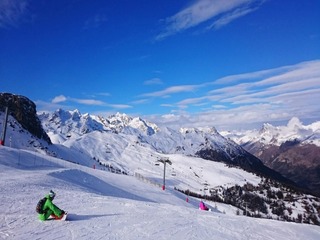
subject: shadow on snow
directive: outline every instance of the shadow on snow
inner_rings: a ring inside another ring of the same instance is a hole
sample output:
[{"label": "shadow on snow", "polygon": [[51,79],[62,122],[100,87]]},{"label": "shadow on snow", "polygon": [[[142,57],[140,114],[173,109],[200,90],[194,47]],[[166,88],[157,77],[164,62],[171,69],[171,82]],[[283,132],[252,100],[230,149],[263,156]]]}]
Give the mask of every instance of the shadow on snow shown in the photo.
[{"label": "shadow on snow", "polygon": [[87,220],[95,218],[105,217],[110,216],[121,215],[119,214],[101,214],[85,215],[73,214],[69,213],[67,217],[67,221],[78,221]]},{"label": "shadow on snow", "polygon": [[140,201],[150,202],[154,202],[154,201],[139,196],[123,190],[107,183],[100,179],[94,176],[80,170],[71,169],[69,170],[62,171],[50,173],[49,175],[54,177],[77,185],[86,189],[86,190],[106,196],[110,196],[115,197],[128,199]]}]

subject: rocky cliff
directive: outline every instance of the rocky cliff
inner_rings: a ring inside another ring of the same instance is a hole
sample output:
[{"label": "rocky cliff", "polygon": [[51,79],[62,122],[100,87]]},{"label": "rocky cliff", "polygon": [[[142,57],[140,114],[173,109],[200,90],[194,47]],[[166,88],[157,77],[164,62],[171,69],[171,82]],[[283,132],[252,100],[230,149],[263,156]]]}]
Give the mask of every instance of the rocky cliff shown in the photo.
[{"label": "rocky cliff", "polygon": [[24,129],[28,131],[33,135],[39,138],[44,140],[50,144],[51,144],[51,140],[47,134],[43,129],[40,121],[37,115],[36,109],[36,105],[30,100],[26,97],[20,95],[16,95],[9,93],[0,93],[0,111],[4,112],[6,107],[8,107],[9,115],[13,116],[21,125]]}]

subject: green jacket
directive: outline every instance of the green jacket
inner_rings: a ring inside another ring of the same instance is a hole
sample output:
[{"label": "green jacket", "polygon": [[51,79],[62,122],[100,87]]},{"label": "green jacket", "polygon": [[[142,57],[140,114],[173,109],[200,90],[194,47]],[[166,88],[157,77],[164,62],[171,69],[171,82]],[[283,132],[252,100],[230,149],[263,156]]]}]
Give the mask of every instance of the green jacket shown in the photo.
[{"label": "green jacket", "polygon": [[43,221],[48,219],[51,214],[53,214],[59,217],[62,215],[62,210],[58,208],[54,203],[53,205],[52,199],[48,196],[50,195],[46,195],[46,201],[44,205],[42,210],[45,212],[43,214],[39,214],[39,219]]}]

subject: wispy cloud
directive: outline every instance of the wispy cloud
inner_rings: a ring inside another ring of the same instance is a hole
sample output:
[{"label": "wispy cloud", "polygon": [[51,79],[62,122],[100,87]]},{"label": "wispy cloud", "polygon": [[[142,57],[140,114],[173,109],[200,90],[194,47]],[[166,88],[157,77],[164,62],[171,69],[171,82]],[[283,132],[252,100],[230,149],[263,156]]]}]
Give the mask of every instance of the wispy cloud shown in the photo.
[{"label": "wispy cloud", "polygon": [[[263,93],[263,96],[279,93],[282,91],[288,92],[289,91],[301,90],[307,88],[313,88],[319,85],[320,65],[320,61],[311,61],[309,62],[304,62],[299,64],[272,69],[238,75],[228,76],[214,81],[212,85],[216,88],[208,92],[210,96],[211,94],[216,96],[220,95],[226,97],[235,95],[240,96],[238,95],[252,96],[258,93]],[[222,87],[224,85],[228,86]]]},{"label": "wispy cloud", "polygon": [[224,26],[238,18],[239,18],[248,14],[258,9],[258,6],[254,7],[250,5],[245,5],[245,6],[238,8],[231,12],[224,15],[214,22],[214,23],[207,27],[207,30],[214,29],[218,29]]},{"label": "wispy cloud", "polygon": [[228,76],[215,80],[213,84],[234,84],[239,82],[243,83],[244,82],[251,82],[262,79],[269,82],[274,81],[277,79],[282,78],[282,81],[287,81],[288,79],[285,80],[283,77],[284,75],[290,78],[292,77],[299,78],[312,74],[318,75],[319,65],[319,60],[303,62],[294,65],[284,66],[276,68],[247,73]]},{"label": "wispy cloud", "polygon": [[176,105],[184,108],[186,106],[191,105],[195,105],[208,100],[208,97],[206,96],[201,96],[203,97],[191,98],[185,99],[178,102],[177,103]]},{"label": "wispy cloud", "polygon": [[[196,85],[182,85],[169,87],[159,91],[142,94],[143,97],[160,98],[168,97],[174,95],[182,97],[181,93],[191,93],[196,97],[182,99],[175,103],[163,103],[171,106],[174,105],[181,108],[185,108],[192,105],[201,105],[210,102],[214,105],[234,104],[255,104],[264,103],[270,101],[272,96],[290,93],[296,93],[312,89],[320,89],[320,60],[304,62],[295,65],[287,66],[244,74],[228,76],[217,80]],[[199,92],[198,89],[207,90]],[[207,94],[200,95],[204,92]]]},{"label": "wispy cloud", "polygon": [[139,99],[141,100],[137,100],[130,102],[133,104],[143,104],[149,102],[149,99]]},{"label": "wispy cloud", "polygon": [[[221,88],[208,92],[215,96],[219,96],[219,100],[223,102],[228,102],[234,104],[242,104],[272,102],[272,97],[284,94],[293,93],[297,95],[301,92],[312,89],[320,89],[320,61],[311,61],[287,67],[276,69],[274,69],[274,75],[267,78],[263,78],[254,82],[236,84],[228,87]],[[283,70],[279,73],[279,69]],[[256,75],[254,72],[252,75]],[[301,99],[302,103],[303,99]]]},{"label": "wispy cloud", "polygon": [[80,104],[89,105],[98,106],[102,106],[106,104],[103,101],[91,99],[83,99],[69,98],[70,101],[75,102]]},{"label": "wispy cloud", "polygon": [[162,80],[158,78],[153,78],[144,82],[144,85],[159,85],[163,84]]},{"label": "wispy cloud", "polygon": [[[52,105],[60,104],[64,102],[70,102],[83,105],[97,106],[101,106],[108,107],[115,109],[124,109],[131,108],[132,106],[125,104],[112,104],[104,102],[99,100],[93,99],[83,99],[68,97],[63,96],[65,95],[60,95],[55,97],[54,97],[52,101],[51,102]],[[45,105],[48,106],[48,105],[49,104]],[[43,102],[42,103],[43,105]]]},{"label": "wispy cloud", "polygon": [[[176,102],[172,102],[169,98],[162,102],[160,106],[170,106],[173,112],[179,114],[170,120],[167,116],[163,123],[173,126],[215,126],[228,129],[236,127],[243,127],[246,123],[250,124],[277,121],[286,121],[294,116],[304,119],[320,118],[320,106],[317,101],[320,97],[320,60],[304,62],[294,65],[282,67],[250,73],[225,77],[212,82],[198,85],[194,89],[201,88],[207,89],[206,94],[201,94],[204,92],[195,92],[196,97],[192,98],[186,98]],[[161,116],[153,120],[161,124]],[[164,93],[167,89],[157,92],[158,93]],[[162,94],[154,94],[159,97]],[[185,112],[188,108],[189,113]],[[202,109],[201,106],[207,106]]]},{"label": "wispy cloud", "polygon": [[107,97],[112,95],[108,92],[99,92],[101,93],[97,93],[97,95],[102,96],[107,96]]},{"label": "wispy cloud", "polygon": [[105,105],[114,109],[125,109],[132,108],[132,106],[131,105],[123,104],[107,104]]},{"label": "wispy cloud", "polygon": [[60,103],[68,101],[81,104],[87,105],[91,105],[100,106],[105,105],[105,103],[99,100],[89,99],[82,99],[67,97],[63,95],[59,95],[59,96],[54,97],[52,101],[51,101],[53,104]]},{"label": "wispy cloud", "polygon": [[150,93],[143,94],[140,96],[147,97],[167,97],[171,95],[169,94],[174,94],[184,92],[190,92],[194,91],[199,88],[199,85],[182,85],[180,86],[175,86],[169,87],[163,90]]},{"label": "wispy cloud", "polygon": [[210,28],[218,28],[223,26],[238,18],[258,9],[257,2],[261,3],[261,0],[227,0],[229,1],[221,0],[197,0],[194,4],[190,5],[174,15],[164,20],[166,25],[164,31],[157,36],[155,40],[160,40],[177,33],[198,25],[211,19],[218,17],[221,17],[208,27]]},{"label": "wispy cloud", "polygon": [[18,23],[20,22],[27,10],[28,5],[28,1],[24,0],[1,0],[0,3],[0,28],[17,27]]}]

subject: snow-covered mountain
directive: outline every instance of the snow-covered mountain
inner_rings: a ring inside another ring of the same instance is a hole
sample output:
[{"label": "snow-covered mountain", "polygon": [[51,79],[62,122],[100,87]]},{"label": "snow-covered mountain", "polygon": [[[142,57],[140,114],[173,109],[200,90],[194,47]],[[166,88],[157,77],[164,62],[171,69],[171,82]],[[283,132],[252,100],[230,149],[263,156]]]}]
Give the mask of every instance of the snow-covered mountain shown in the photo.
[{"label": "snow-covered mountain", "polygon": [[272,145],[279,146],[287,142],[298,142],[303,145],[309,144],[313,144],[320,147],[320,121],[313,123],[309,125],[304,125],[297,117],[293,117],[286,126],[274,126],[268,123],[263,124],[262,128],[257,130],[251,130],[240,132],[235,131],[233,132],[221,132],[222,135],[230,138],[240,145],[244,145],[250,143],[259,143],[262,145]]},{"label": "snow-covered mountain", "polygon": [[[182,128],[179,130],[175,130],[168,128],[159,128],[157,125],[144,120],[138,117],[134,118],[127,115],[118,113],[108,117],[97,116],[92,116],[88,114],[81,115],[78,110],[72,111],[65,111],[60,109],[52,113],[43,113],[38,115],[45,130],[48,134],[53,142],[71,148],[77,138],[77,143],[87,141],[88,138],[96,138],[96,134],[102,135],[97,139],[103,139],[103,142],[96,141],[93,151],[83,146],[81,151],[89,157],[96,159],[103,163],[111,161],[121,162],[121,156],[118,160],[119,152],[124,154],[130,146],[140,145],[148,149],[152,152],[168,154],[182,154],[188,156],[200,157],[204,159],[222,162],[242,167],[244,169],[275,178],[280,181],[288,181],[276,172],[264,166],[262,162],[257,158],[250,154],[237,144],[220,135],[215,128],[211,127],[198,129],[194,128]],[[123,171],[130,171],[122,166],[116,166]]]},{"label": "snow-covered mountain", "polygon": [[112,132],[114,133],[136,131],[135,130],[147,135],[152,135],[160,130],[155,124],[153,124],[148,122],[138,117],[133,118],[124,114],[117,113],[117,114],[109,116],[108,118],[104,118],[100,116],[95,116],[87,114],[81,114],[78,110],[70,111],[66,111],[59,109],[52,113],[48,113],[42,112],[39,116],[44,128],[53,140],[57,143],[63,142],[70,137],[75,138],[94,131],[107,132]]},{"label": "snow-covered mountain", "polygon": [[267,123],[263,125],[261,129],[242,132],[222,132],[222,135],[231,139],[239,144],[248,151],[263,161],[265,165],[279,172],[305,188],[309,188],[316,194],[320,196],[320,177],[319,173],[320,169],[320,121],[305,126],[299,119],[294,117],[290,120],[286,126],[273,126]]}]

